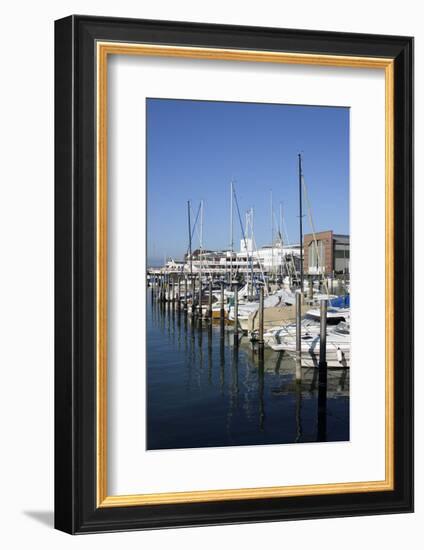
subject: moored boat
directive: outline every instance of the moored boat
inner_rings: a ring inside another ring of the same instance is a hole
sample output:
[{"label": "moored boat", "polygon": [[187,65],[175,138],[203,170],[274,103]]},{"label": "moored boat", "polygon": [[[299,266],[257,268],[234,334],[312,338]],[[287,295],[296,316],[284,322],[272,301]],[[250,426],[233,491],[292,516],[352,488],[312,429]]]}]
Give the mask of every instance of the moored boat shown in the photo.
[{"label": "moored boat", "polygon": [[[327,330],[326,347],[326,355],[327,367],[332,368],[350,368],[350,344],[351,344],[349,323],[341,322]],[[319,325],[313,325],[307,327],[303,326],[304,330],[301,337],[301,361],[302,367],[317,367],[319,362],[320,346],[320,342]],[[278,334],[274,334],[268,338],[267,343],[274,351],[283,351],[294,357],[297,357],[296,344],[296,330],[295,326],[291,325],[285,328],[285,334],[281,330]]]}]

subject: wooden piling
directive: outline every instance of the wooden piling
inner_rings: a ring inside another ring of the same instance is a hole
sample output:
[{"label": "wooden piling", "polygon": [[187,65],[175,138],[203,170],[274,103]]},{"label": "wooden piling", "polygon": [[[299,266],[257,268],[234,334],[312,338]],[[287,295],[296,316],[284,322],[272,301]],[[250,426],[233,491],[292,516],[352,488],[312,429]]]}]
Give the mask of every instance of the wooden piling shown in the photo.
[{"label": "wooden piling", "polygon": [[312,302],[313,298],[313,276],[311,275],[310,274],[308,278],[309,280],[309,289],[308,287],[309,293],[309,298]]},{"label": "wooden piling", "polygon": [[323,367],[327,368],[326,355],[326,350],[327,316],[327,304],[328,300],[325,299],[320,301],[320,343],[319,364],[319,368]]},{"label": "wooden piling", "polygon": [[199,311],[199,316],[201,319],[202,315],[202,281],[200,275],[199,278],[199,288],[198,293]]},{"label": "wooden piling", "polygon": [[259,298],[259,333],[258,342],[259,346],[263,348],[264,344],[264,290],[263,286],[260,287]]},{"label": "wooden piling", "polygon": [[238,290],[237,285],[233,285],[234,293],[234,332],[236,336],[238,332]]},{"label": "wooden piling", "polygon": [[177,293],[178,291],[177,300],[177,306],[178,310],[180,310],[181,304],[181,279],[180,275],[178,275],[177,284]]},{"label": "wooden piling", "polygon": [[327,300],[322,300],[320,304],[320,346],[318,382],[318,401],[317,428],[317,441],[327,441],[327,373],[326,350],[326,339],[327,317]]},{"label": "wooden piling", "polygon": [[220,317],[223,321],[225,315],[224,304],[224,284],[221,280],[220,297]]},{"label": "wooden piling", "polygon": [[187,313],[188,305],[188,285],[187,276],[185,276],[184,281],[184,309]]},{"label": "wooden piling", "polygon": [[296,311],[296,381],[300,381],[302,376],[301,363],[301,307],[302,297],[300,292],[296,292],[295,297],[296,295],[296,301],[295,305]]},{"label": "wooden piling", "polygon": [[191,283],[192,283],[192,288],[191,292],[192,300],[192,306],[191,310],[192,316],[195,316],[196,308],[195,304],[196,300],[196,279],[195,275],[193,275]]},{"label": "wooden piling", "polygon": [[212,296],[213,298],[212,291],[212,280],[210,280],[209,283],[209,287],[208,306],[208,315],[209,319],[212,319]]},{"label": "wooden piling", "polygon": [[163,274],[161,277],[161,296],[160,300],[163,304],[165,301],[165,293],[166,289],[165,284],[165,277]]}]

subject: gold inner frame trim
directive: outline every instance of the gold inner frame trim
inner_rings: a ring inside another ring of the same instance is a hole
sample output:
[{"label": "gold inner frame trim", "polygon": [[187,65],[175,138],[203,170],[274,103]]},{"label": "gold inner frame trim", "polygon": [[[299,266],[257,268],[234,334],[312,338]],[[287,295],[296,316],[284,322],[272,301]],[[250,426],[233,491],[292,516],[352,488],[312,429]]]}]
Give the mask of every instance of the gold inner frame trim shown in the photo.
[{"label": "gold inner frame trim", "polygon": [[[386,491],[394,489],[394,136],[394,59],[293,53],[211,48],[165,46],[160,45],[98,41],[96,45],[97,63],[97,223],[97,339],[96,344],[97,412],[97,507],[137,506],[153,504],[165,504],[298,496]],[[385,294],[386,301],[385,326],[385,480],[373,481],[233,489],[109,496],[107,492],[107,63],[109,55],[128,55],[206,59],[340,67],[384,69],[385,73],[385,242],[385,265],[386,269]]]}]

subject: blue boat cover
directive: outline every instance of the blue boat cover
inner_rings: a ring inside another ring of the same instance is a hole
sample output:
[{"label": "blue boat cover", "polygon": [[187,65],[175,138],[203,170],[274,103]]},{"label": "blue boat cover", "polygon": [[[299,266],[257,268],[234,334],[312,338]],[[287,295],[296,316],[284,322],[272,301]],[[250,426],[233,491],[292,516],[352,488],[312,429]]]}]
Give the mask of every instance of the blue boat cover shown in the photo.
[{"label": "blue boat cover", "polygon": [[343,296],[339,296],[336,298],[329,300],[328,305],[332,307],[343,308],[349,308],[350,306],[350,296],[351,295],[347,294]]}]

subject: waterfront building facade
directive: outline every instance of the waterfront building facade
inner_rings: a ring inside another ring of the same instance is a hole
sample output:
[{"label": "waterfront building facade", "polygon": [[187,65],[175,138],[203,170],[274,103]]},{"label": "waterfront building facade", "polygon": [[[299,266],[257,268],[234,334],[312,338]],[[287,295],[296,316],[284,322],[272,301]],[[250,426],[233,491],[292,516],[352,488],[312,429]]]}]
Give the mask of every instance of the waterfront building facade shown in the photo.
[{"label": "waterfront building facade", "polygon": [[334,234],[332,230],[315,233],[315,239],[313,234],[304,234],[304,270],[306,274],[314,275],[323,274],[329,275],[333,273],[337,275],[349,273],[350,259],[350,242],[349,235]]},{"label": "waterfront building facade", "polygon": [[[155,271],[165,271],[169,273],[203,273],[207,275],[227,275],[231,273],[235,276],[252,272],[269,276],[296,276],[300,271],[300,248],[298,244],[292,245],[284,245],[279,242],[256,249],[254,247],[251,239],[241,239],[239,251],[224,250],[218,251],[195,249],[190,256],[188,252],[181,261],[168,259],[165,266]],[[325,231],[312,234],[305,234],[303,251],[304,273],[308,275],[329,275],[348,274],[350,262],[350,243],[348,235],[335,234],[331,231]]]}]

